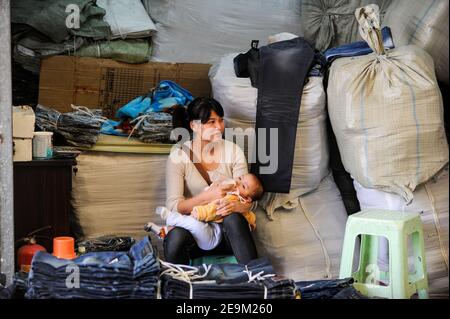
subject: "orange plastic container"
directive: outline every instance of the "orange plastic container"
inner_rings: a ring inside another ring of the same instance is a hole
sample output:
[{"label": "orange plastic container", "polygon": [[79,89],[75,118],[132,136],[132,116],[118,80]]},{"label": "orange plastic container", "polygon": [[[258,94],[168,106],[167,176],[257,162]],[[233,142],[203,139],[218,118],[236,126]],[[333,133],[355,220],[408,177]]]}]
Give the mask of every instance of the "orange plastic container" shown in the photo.
[{"label": "orange plastic container", "polygon": [[57,257],[57,258],[70,259],[77,257],[75,251],[74,246],[74,238],[70,237],[55,237],[53,240],[53,255]]}]

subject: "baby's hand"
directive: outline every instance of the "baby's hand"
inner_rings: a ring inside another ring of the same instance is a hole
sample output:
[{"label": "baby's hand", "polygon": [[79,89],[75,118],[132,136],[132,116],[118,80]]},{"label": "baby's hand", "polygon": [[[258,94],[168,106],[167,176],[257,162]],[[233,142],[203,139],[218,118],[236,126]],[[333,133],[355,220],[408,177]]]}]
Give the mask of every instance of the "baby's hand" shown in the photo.
[{"label": "baby's hand", "polygon": [[196,209],[193,209],[191,213],[191,216],[196,219],[198,219],[198,213]]}]

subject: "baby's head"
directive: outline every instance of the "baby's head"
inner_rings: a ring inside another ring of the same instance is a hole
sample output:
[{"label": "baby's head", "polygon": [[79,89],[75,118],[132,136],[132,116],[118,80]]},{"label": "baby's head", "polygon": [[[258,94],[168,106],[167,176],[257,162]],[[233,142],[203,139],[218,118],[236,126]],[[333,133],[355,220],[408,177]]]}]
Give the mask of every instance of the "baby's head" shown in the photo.
[{"label": "baby's head", "polygon": [[259,200],[262,196],[264,192],[262,185],[256,175],[248,173],[241,176],[235,179],[236,185],[237,190],[239,191],[239,195],[241,196],[248,202]]}]

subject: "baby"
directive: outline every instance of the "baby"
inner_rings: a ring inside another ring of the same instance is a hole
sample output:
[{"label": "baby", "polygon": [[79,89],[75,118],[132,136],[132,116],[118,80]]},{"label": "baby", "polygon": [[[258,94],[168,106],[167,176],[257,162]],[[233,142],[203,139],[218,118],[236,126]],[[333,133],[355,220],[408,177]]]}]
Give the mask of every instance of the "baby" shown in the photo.
[{"label": "baby", "polygon": [[[216,247],[221,241],[221,227],[217,224],[223,221],[223,217],[216,215],[217,209],[220,203],[220,199],[206,205],[194,207],[190,215],[184,215],[174,211],[170,211],[164,207],[158,207],[156,212],[166,221],[166,226],[158,226],[151,222],[146,225],[145,229],[155,233],[161,237],[164,237],[168,230],[175,226],[183,228],[190,231],[200,248],[204,250],[210,250]],[[228,179],[220,182],[222,184],[232,184],[233,188],[222,200],[231,201],[240,201],[246,203],[250,203],[259,199],[263,193],[263,188],[258,178],[252,174],[245,174],[233,180]],[[254,213],[250,211],[243,214],[247,221],[251,230],[256,229],[256,217]]]}]

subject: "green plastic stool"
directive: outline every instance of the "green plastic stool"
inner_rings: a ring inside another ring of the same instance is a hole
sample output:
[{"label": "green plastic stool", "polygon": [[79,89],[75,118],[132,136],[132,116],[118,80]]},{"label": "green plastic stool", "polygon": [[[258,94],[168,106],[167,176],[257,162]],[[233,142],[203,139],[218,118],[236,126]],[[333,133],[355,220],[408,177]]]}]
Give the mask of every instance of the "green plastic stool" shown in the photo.
[{"label": "green plastic stool", "polygon": [[[416,291],[420,299],[428,299],[428,286],[422,222],[418,213],[407,213],[395,211],[373,209],[364,211],[349,216],[346,226],[340,269],[340,278],[354,277],[355,282],[353,286],[363,294],[372,297],[377,297],[399,299],[409,299]],[[378,256],[378,240],[377,235],[387,238],[389,245],[389,272],[378,272],[377,260]],[[414,255],[415,273],[410,274],[408,268],[408,235],[412,235],[412,240]],[[358,270],[352,274],[352,269],[355,243],[361,234],[361,242],[359,266]],[[385,275],[389,280],[389,286],[382,286],[374,283],[374,279],[379,281]]]},{"label": "green plastic stool", "polygon": [[212,255],[208,256],[204,256],[191,260],[191,266],[198,266],[204,264],[209,265],[213,264],[230,263],[238,263],[236,258],[232,255]]}]

